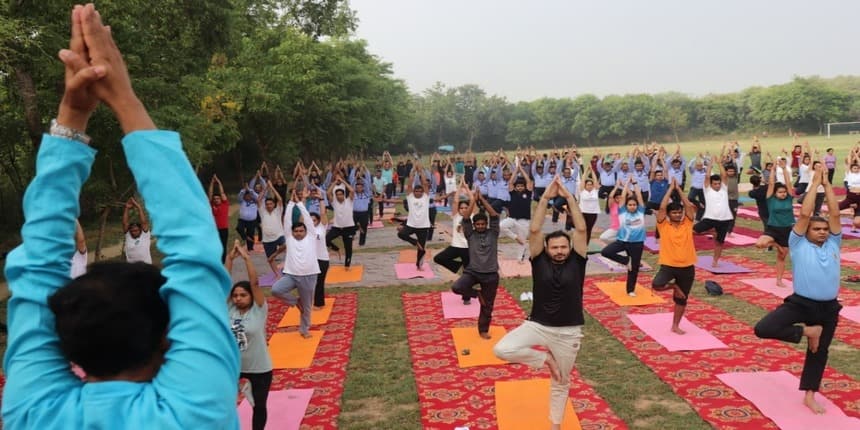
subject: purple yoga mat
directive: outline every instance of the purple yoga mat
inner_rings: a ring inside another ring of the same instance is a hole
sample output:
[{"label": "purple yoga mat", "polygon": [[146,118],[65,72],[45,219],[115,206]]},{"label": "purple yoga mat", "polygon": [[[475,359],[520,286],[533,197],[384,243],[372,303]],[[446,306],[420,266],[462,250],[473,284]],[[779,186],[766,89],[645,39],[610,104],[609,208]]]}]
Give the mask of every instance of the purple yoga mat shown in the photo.
[{"label": "purple yoga mat", "polygon": [[695,266],[716,274],[743,273],[747,273],[752,272],[752,270],[743,266],[737,265],[724,259],[719,262],[717,267],[712,267],[713,258],[712,256],[700,255]]},{"label": "purple yoga mat", "polygon": [[264,275],[258,276],[258,280],[259,286],[264,287],[271,287],[276,281],[276,277],[274,272],[270,272]]},{"label": "purple yoga mat", "polygon": [[781,430],[805,430],[812,429],[845,430],[860,428],[860,419],[846,416],[844,412],[822,395],[816,393],[816,401],[826,410],[826,414],[818,415],[802,405],[804,392],[797,389],[799,382],[797,377],[785,371],[774,371],[770,372],[746,372],[726,373],[715,375],[723,382],[752,403]]},{"label": "purple yoga mat", "polygon": [[687,332],[683,335],[676,334],[670,330],[673,317],[673,313],[635,314],[630,313],[627,317],[649,336],[669,351],[687,351],[728,348],[725,344],[707,331],[698,327],[683,317],[678,327]]}]

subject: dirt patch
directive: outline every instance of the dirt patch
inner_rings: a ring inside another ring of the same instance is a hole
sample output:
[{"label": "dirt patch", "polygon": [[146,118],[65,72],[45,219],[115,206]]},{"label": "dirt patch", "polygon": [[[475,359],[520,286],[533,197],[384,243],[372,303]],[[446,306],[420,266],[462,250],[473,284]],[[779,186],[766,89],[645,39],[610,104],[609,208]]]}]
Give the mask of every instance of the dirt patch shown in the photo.
[{"label": "dirt patch", "polygon": [[657,408],[665,410],[676,415],[684,415],[693,413],[693,411],[689,405],[683,401],[677,400],[666,399],[659,396],[649,395],[639,397],[635,402],[634,400],[634,407],[638,410],[643,411],[648,410],[653,408]]}]

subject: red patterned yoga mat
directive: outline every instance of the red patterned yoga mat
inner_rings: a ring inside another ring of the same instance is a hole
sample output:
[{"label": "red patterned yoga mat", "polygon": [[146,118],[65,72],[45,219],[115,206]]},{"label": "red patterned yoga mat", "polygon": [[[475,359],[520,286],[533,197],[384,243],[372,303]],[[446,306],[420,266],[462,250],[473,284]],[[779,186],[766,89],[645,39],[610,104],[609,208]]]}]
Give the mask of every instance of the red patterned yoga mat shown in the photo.
[{"label": "red patterned yoga mat", "polygon": [[[586,280],[585,309],[602,324],[635,355],[695,409],[701,417],[718,429],[776,429],[772,421],[765,417],[749,402],[716,378],[717,374],[731,372],[784,370],[799,376],[804,358],[804,354],[779,341],[757,339],[751,328],[722,310],[698,301],[694,297],[702,291],[696,288],[688,304],[685,316],[698,326],[708,331],[727,345],[730,349],[670,352],[642,332],[624,316],[626,310],[616,305],[597,292],[594,279]],[[827,367],[820,392],[851,416],[860,416],[860,383]],[[672,310],[672,302],[668,299],[666,304],[637,308],[636,312],[667,312]],[[650,276],[640,276],[639,283],[650,284]],[[671,292],[658,293],[670,299]],[[621,280],[617,275],[610,280]]]},{"label": "red patterned yoga mat", "polygon": [[[452,429],[457,426],[468,426],[472,429],[497,429],[495,409],[494,384],[497,380],[526,379],[549,376],[546,370],[535,371],[526,366],[513,364],[460,368],[449,329],[455,327],[476,327],[476,319],[444,320],[438,292],[424,293],[403,293],[402,298],[405,312],[407,332],[422,411],[422,424],[425,429]],[[584,382],[578,373],[574,371],[570,393],[573,406],[584,428],[595,429],[625,429],[627,425],[616,416],[605,402]],[[496,300],[492,323],[511,330],[520,324],[526,315],[503,288],[499,288]]]},{"label": "red patterned yoga mat", "polygon": [[[772,310],[782,303],[783,299],[776,296],[759,290],[740,281],[743,279],[776,277],[774,267],[758,259],[748,258],[722,257],[737,264],[742,264],[754,271],[753,273],[746,273],[721,275],[718,280],[724,291],[767,310]],[[835,338],[847,344],[860,348],[860,324],[846,318],[839,318]],[[843,306],[860,305],[860,292],[842,287],[839,293],[839,299]],[[787,279],[791,279],[791,273],[788,269],[786,273]],[[697,279],[707,279],[699,278],[701,269],[697,269]],[[765,257],[770,261],[774,257]]]},{"label": "red patterned yoga mat", "polygon": [[[303,419],[301,428],[305,430],[338,428],[337,420],[341,405],[341,400],[353,335],[357,309],[357,294],[337,294],[331,316],[326,324],[314,327],[325,331],[310,368],[304,369],[274,369],[272,386],[269,391],[304,388],[313,388],[314,392]],[[268,298],[269,310],[267,325],[268,333],[288,330],[276,328],[286,310],[284,302],[272,297]],[[269,422],[269,427],[276,424]]]}]

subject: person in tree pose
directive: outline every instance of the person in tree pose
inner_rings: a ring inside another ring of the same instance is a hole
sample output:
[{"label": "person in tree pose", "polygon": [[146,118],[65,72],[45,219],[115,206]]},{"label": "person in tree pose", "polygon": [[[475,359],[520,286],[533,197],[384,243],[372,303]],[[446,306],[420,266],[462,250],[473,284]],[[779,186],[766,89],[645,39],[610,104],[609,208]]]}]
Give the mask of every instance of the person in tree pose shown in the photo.
[{"label": "person in tree pose", "polygon": [[704,195],[705,199],[705,207],[703,218],[693,226],[695,234],[703,234],[711,230],[715,230],[715,245],[712,266],[717,268],[725,238],[733,221],[733,217],[729,204],[728,191],[724,184],[726,180],[726,168],[720,163],[715,155],[712,162],[720,166],[721,175],[711,175],[705,183]]},{"label": "person in tree pose", "polygon": [[777,253],[777,259],[775,267],[776,273],[776,285],[780,287],[786,287],[782,280],[785,269],[785,260],[788,253],[790,232],[795,222],[793,207],[794,190],[789,186],[791,178],[787,176],[787,171],[783,170],[784,176],[781,183],[776,183],[776,168],[772,167],[766,194],[767,214],[767,226],[764,233],[760,236],[755,245],[759,248],[769,248],[775,246]]}]

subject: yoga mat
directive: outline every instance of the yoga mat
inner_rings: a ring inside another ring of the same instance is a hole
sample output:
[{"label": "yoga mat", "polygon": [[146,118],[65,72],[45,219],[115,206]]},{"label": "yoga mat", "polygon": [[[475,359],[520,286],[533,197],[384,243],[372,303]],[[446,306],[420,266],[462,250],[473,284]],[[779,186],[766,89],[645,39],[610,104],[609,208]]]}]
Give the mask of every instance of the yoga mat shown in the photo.
[{"label": "yoga mat", "polygon": [[780,287],[776,286],[776,278],[754,278],[752,279],[743,279],[740,281],[761,291],[769,293],[781,298],[785,298],[793,293],[792,281],[783,278],[783,282],[787,287]]},{"label": "yoga mat", "polygon": [[754,244],[757,242],[757,238],[737,233],[732,233],[727,235],[725,241],[731,244],[741,246],[746,246]]},{"label": "yoga mat", "polygon": [[743,207],[737,209],[737,216],[750,219],[760,219],[757,208],[755,207],[749,208]]},{"label": "yoga mat", "polygon": [[601,241],[596,239],[592,239],[589,243],[588,247],[587,254],[596,254],[600,253],[605,246],[605,245],[606,244]]},{"label": "yoga mat", "polygon": [[368,225],[368,229],[380,229],[385,227],[382,221],[380,220],[376,220],[374,221]]},{"label": "yoga mat", "polygon": [[751,269],[735,264],[725,259],[720,260],[717,267],[712,267],[713,256],[707,255],[699,255],[696,267],[703,269],[715,274],[744,273],[752,272]]},{"label": "yoga mat", "polygon": [[656,237],[652,236],[647,236],[645,241],[644,244],[645,248],[652,252],[658,252],[660,248],[659,244],[659,240]]},{"label": "yoga mat", "polygon": [[707,331],[695,325],[683,316],[678,326],[687,333],[683,335],[677,334],[670,330],[673,317],[673,313],[668,313],[640,314],[627,314],[628,318],[650,337],[671,352],[680,351],[690,351],[728,348],[725,344]]},{"label": "yoga mat", "polygon": [[[328,297],[326,301],[326,306],[318,310],[312,308],[311,315],[311,325],[313,326],[325,324],[328,322],[336,299],[335,297]],[[300,322],[300,312],[298,308],[292,305],[285,313],[282,318],[277,327],[281,328],[293,326],[299,326]]]},{"label": "yoga mat", "polygon": [[[267,402],[267,427],[285,430],[299,430],[306,411],[314,391],[314,388],[308,389],[295,389],[272,391],[269,392]],[[252,430],[252,423],[253,411],[251,405],[244,399],[238,408],[239,419],[242,430]]]},{"label": "yoga mat", "polygon": [[857,251],[853,252],[841,253],[841,259],[845,261],[848,261],[854,263],[860,263],[860,251]]},{"label": "yoga mat", "polygon": [[756,406],[764,415],[772,420],[781,430],[805,430],[814,429],[841,430],[856,429],[860,428],[860,419],[846,416],[843,411],[822,395],[816,393],[816,401],[827,411],[822,415],[817,415],[803,405],[804,392],[797,389],[799,382],[798,378],[786,371],[774,371],[772,372],[746,372],[726,373],[715,375],[722,381]]},{"label": "yoga mat", "polygon": [[621,306],[637,306],[653,304],[664,303],[664,299],[636,283],[635,289],[636,297],[631,297],[627,295],[626,288],[626,282],[619,281],[617,282],[596,282],[597,287],[607,295],[612,301]]},{"label": "yoga mat", "polygon": [[860,238],[860,231],[855,232],[853,227],[849,225],[847,226],[843,225],[842,228],[842,233],[844,237],[849,238]]},{"label": "yoga mat", "polygon": [[440,296],[442,304],[443,316],[445,319],[464,318],[477,318],[479,314],[480,305],[477,299],[472,300],[471,304],[467,305],[463,304],[462,298],[463,297],[452,292],[447,291],[445,292],[441,292]]},{"label": "yoga mat", "polygon": [[499,263],[501,277],[506,278],[530,277],[532,274],[530,261],[527,259],[522,261],[509,259],[501,259],[497,262]]},{"label": "yoga mat", "polygon": [[276,276],[274,272],[270,272],[264,275],[258,276],[258,282],[259,286],[264,287],[271,287],[276,281]]},{"label": "yoga mat", "polygon": [[363,265],[354,265],[348,270],[343,266],[330,266],[325,279],[326,284],[333,284],[355,282],[361,281],[363,274]]},{"label": "yoga mat", "polygon": [[854,305],[856,306],[845,306],[841,309],[840,314],[843,317],[860,324],[860,306]]},{"label": "yoga mat", "polygon": [[[495,396],[498,430],[547,429],[552,425],[549,419],[549,403],[550,379],[532,379],[530,380],[502,381],[495,381]],[[561,425],[562,430],[581,430],[581,425],[568,397],[564,411],[564,418]]]},{"label": "yoga mat", "polygon": [[[404,249],[399,252],[398,257],[398,263],[410,263],[414,266],[417,261],[417,249]],[[424,264],[432,260],[432,251],[428,249],[424,257]]]},{"label": "yoga mat", "polygon": [[269,341],[269,352],[273,365],[273,369],[301,369],[310,367],[313,361],[314,356],[321,339],[324,334],[324,330],[310,330],[312,337],[307,339],[303,338],[298,331],[288,332],[278,332],[273,334]]},{"label": "yoga mat", "polygon": [[[489,331],[491,339],[484,339],[480,337],[476,326],[466,327],[456,327],[450,329],[453,339],[455,350],[458,360],[459,367],[462,368],[478,366],[507,364],[507,362],[496,357],[493,352],[493,347],[507,332],[505,328],[500,326],[491,325]],[[468,354],[463,354],[464,350],[468,350]]]},{"label": "yoga mat", "polygon": [[429,263],[425,260],[423,267],[420,272],[414,263],[399,263],[395,264],[395,270],[396,278],[400,280],[413,279],[419,278],[432,279],[436,277]]}]

